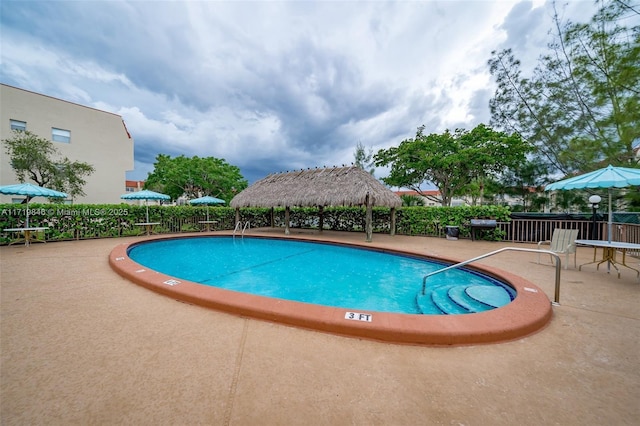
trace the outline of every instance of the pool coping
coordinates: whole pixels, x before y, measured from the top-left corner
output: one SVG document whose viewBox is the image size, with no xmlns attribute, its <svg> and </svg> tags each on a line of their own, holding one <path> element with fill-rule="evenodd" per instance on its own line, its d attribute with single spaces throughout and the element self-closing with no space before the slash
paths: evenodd
<svg viewBox="0 0 640 426">
<path fill-rule="evenodd" d="M 426 315 L 400 314 L 374 311 L 362 312 L 352 312 L 348 309 L 331 307 L 266 297 L 208 286 L 177 278 L 146 268 L 129 258 L 128 249 L 132 246 L 155 240 L 194 238 L 229 238 L 229 234 L 184 234 L 178 235 L 151 237 L 140 241 L 118 244 L 109 255 L 109 265 L 120 275 L 136 284 L 180 301 L 237 315 L 346 336 L 369 339 L 393 343 L 444 346 L 493 343 L 509 341 L 521 338 L 541 330 L 549 323 L 553 314 L 550 301 L 544 292 L 534 284 L 519 276 L 500 269 L 484 265 L 467 265 L 466 267 L 500 279 L 514 288 L 518 294 L 512 302 L 502 307 L 481 313 L 457 315 Z M 318 242 L 406 255 L 425 259 L 455 263 L 460 260 L 425 255 L 414 251 L 374 247 L 365 243 L 347 243 L 300 236 L 266 236 L 252 235 L 244 238 L 282 239 Z M 351 312 L 355 318 L 347 319 Z"/>
</svg>

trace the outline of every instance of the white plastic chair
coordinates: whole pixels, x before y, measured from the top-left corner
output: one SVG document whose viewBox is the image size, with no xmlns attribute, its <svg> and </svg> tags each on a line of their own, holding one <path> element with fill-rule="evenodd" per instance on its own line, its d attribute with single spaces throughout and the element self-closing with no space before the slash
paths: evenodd
<svg viewBox="0 0 640 426">
<path fill-rule="evenodd" d="M 577 257 L 575 240 L 577 239 L 579 230 L 575 229 L 566 229 L 556 228 L 553 233 L 551 241 L 542 241 L 538 242 L 538 249 L 541 249 L 541 245 L 545 244 L 549 244 L 550 246 L 549 250 L 557 254 L 564 254 L 565 258 L 564 269 L 567 269 L 569 261 L 569 255 L 574 253 L 574 268 L 577 264 L 576 257 Z M 540 254 L 538 254 L 538 263 L 540 263 Z M 550 255 L 552 263 L 553 263 L 553 256 Z"/>
</svg>

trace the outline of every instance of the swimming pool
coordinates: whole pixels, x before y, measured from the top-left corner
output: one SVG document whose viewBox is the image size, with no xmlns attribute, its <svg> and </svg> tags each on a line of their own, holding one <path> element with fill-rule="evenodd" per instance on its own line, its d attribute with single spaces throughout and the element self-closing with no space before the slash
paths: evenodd
<svg viewBox="0 0 640 426">
<path fill-rule="evenodd" d="M 515 298 L 509 303 L 497 309 L 465 315 L 439 315 L 403 314 L 350 307 L 337 307 L 289 300 L 199 284 L 188 279 L 154 270 L 131 259 L 128 253 L 150 241 L 179 241 L 192 242 L 196 239 L 226 238 L 222 235 L 206 236 L 199 234 L 177 236 L 159 236 L 118 244 L 109 254 L 109 263 L 116 272 L 130 281 L 159 293 L 181 301 L 241 316 L 337 334 L 388 342 L 435 345 L 453 345 L 497 342 L 516 339 L 538 331 L 548 323 L 552 315 L 550 300 L 536 285 L 507 271 L 476 264 L 470 269 L 505 283 L 514 290 Z M 292 240 L 314 242 L 329 242 L 348 247 L 375 249 L 385 253 L 399 254 L 402 260 L 414 258 L 450 264 L 464 259 L 443 259 L 425 256 L 415 250 L 399 249 L 396 244 L 367 243 L 353 240 L 348 233 L 343 236 L 332 238 L 323 236 L 295 235 L 288 236 L 274 235 L 268 239 Z M 414 300 L 421 287 L 422 269 L 419 282 L 411 285 Z M 183 268 L 190 268 L 186 263 Z"/>
<path fill-rule="evenodd" d="M 321 305 L 361 310 L 410 314 L 465 314 L 491 310 L 511 302 L 515 297 L 515 291 L 506 284 L 484 274 L 470 270 L 456 269 L 430 278 L 427 295 L 421 295 L 422 279 L 424 275 L 447 266 L 441 262 L 403 255 L 323 243 L 274 239 L 216 237 L 212 238 L 190 238 L 156 241 L 134 246 L 129 251 L 129 257 L 139 264 L 168 275 L 206 285 L 263 296 Z"/>
</svg>

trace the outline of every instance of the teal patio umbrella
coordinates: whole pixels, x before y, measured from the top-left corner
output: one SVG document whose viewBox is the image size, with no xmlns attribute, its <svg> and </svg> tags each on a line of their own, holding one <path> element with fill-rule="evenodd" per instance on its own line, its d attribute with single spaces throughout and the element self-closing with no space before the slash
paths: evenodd
<svg viewBox="0 0 640 426">
<path fill-rule="evenodd" d="M 592 172 L 556 182 L 546 186 L 545 191 L 558 190 L 585 189 L 604 188 L 608 188 L 608 241 L 611 242 L 612 230 L 612 188 L 622 188 L 632 186 L 640 186 L 640 169 L 620 167 L 614 167 L 610 165 L 609 166 Z"/>
<path fill-rule="evenodd" d="M 7 195 L 22 195 L 26 196 L 26 203 L 27 207 L 26 216 L 25 228 L 29 228 L 29 202 L 30 198 L 36 197 L 59 198 L 66 198 L 67 194 L 66 193 L 43 187 L 29 183 L 21 183 L 12 185 L 0 186 L 0 193 Z"/>
<path fill-rule="evenodd" d="M 148 190 L 142 190 L 125 194 L 120 197 L 121 199 L 130 200 L 145 200 L 146 210 L 146 222 L 149 223 L 149 216 L 148 205 L 147 200 L 169 200 L 172 198 L 168 195 Z"/>
<path fill-rule="evenodd" d="M 189 201 L 190 204 L 201 205 L 206 205 L 207 221 L 209 221 L 209 205 L 222 204 L 226 203 L 225 202 L 224 200 L 214 197 L 210 196 L 205 196 L 203 197 L 197 198 Z"/>
</svg>

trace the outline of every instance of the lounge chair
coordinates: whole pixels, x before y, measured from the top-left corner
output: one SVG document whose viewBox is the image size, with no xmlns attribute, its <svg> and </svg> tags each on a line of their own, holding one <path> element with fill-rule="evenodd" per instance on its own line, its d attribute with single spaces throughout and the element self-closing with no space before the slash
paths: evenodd
<svg viewBox="0 0 640 426">
<path fill-rule="evenodd" d="M 553 233 L 551 241 L 542 241 L 538 242 L 538 249 L 541 249 L 541 245 L 546 244 L 550 245 L 549 251 L 559 254 L 565 254 L 565 258 L 564 269 L 567 269 L 569 261 L 569 255 L 573 253 L 574 255 L 574 267 L 576 267 L 576 246 L 575 241 L 578 236 L 579 230 L 575 229 L 566 229 L 556 228 Z M 538 254 L 538 263 L 540 263 L 540 254 Z M 553 264 L 553 256 L 550 255 L 552 262 Z"/>
</svg>

